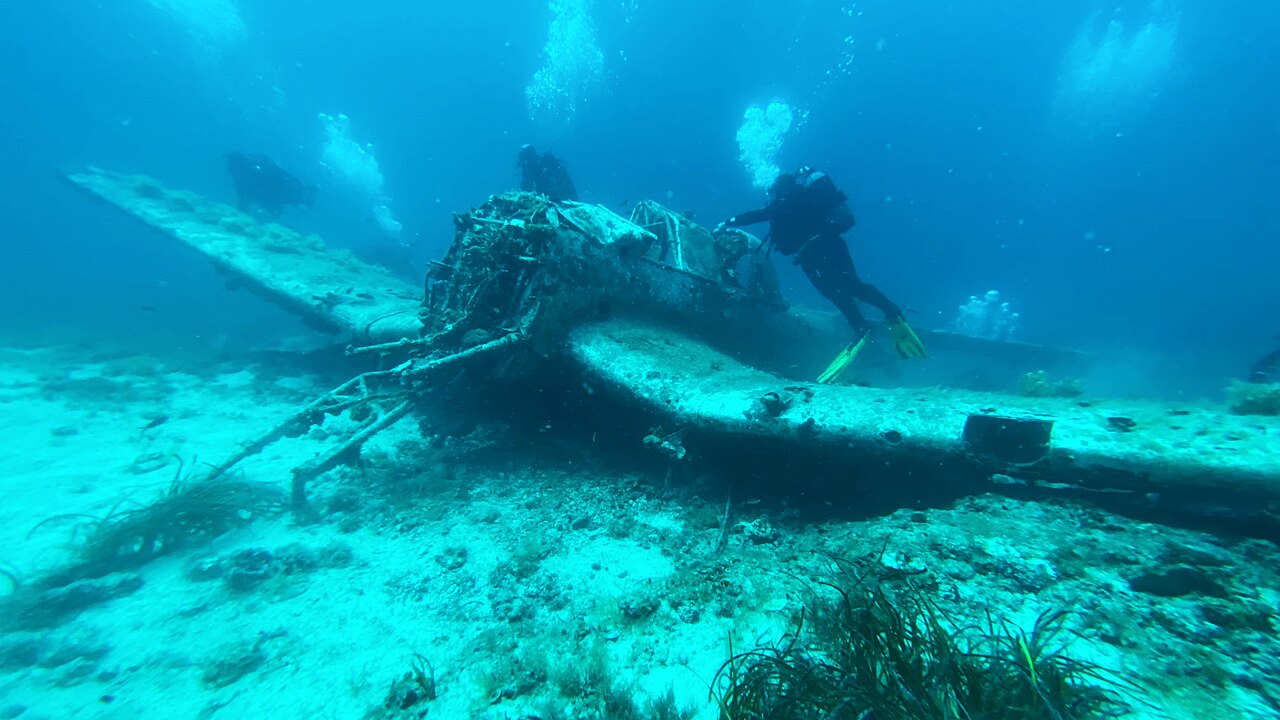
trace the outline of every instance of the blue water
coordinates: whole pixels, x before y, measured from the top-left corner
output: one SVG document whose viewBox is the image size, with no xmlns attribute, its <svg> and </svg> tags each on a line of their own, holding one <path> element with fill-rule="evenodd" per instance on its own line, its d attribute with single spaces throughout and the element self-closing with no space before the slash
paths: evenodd
<svg viewBox="0 0 1280 720">
<path fill-rule="evenodd" d="M 777 160 L 786 169 L 805 162 L 827 170 L 852 198 L 859 225 L 849 236 L 859 268 L 925 326 L 946 327 L 967 297 L 995 288 L 1023 315 L 1023 339 L 1076 347 L 1131 350 L 1175 359 L 1184 374 L 1168 381 L 1215 388 L 1273 345 L 1280 328 L 1280 75 L 1280 8 L 1266 0 L 1096 3 L 917 2 L 605 1 L 559 3 L 587 8 L 604 69 L 570 118 L 534 117 L 524 92 L 547 61 L 544 49 L 554 8 L 542 2 L 482 0 L 467 3 L 286 1 L 84 2 L 7 3 L 0 13 L 0 218 L 2 325 L 12 335 L 55 326 L 88 335 L 127 333 L 198 345 L 214 337 L 270 338 L 294 321 L 245 293 L 231 294 L 202 262 L 60 180 L 59 172 L 91 163 L 119 171 L 138 172 L 230 202 L 233 196 L 221 159 L 228 149 L 267 153 L 306 180 L 320 178 L 321 113 L 350 115 L 355 139 L 372 144 L 414 264 L 440 254 L 452 238 L 451 215 L 515 185 L 514 155 L 524 141 L 552 149 L 565 160 L 586 200 L 613 205 L 652 197 L 709 224 L 759 203 L 734 137 L 746 107 L 782 99 L 808 118 L 787 136 Z M 289 211 L 284 221 L 354 247 L 389 242 L 351 203 L 330 191 L 313 211 Z M 791 298 L 821 304 L 802 276 L 778 259 Z M 212 27 L 219 5 L 239 16 L 239 33 Z"/>
</svg>

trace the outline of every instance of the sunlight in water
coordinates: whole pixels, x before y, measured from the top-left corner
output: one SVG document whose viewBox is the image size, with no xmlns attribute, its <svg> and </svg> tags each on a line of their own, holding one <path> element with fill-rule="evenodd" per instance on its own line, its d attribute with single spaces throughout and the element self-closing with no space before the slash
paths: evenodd
<svg viewBox="0 0 1280 720">
<path fill-rule="evenodd" d="M 1119 17 L 1106 18 L 1102 13 L 1094 13 L 1083 26 L 1066 54 L 1059 80 L 1056 102 L 1059 118 L 1094 127 L 1117 124 L 1122 116 L 1140 109 L 1164 88 L 1175 62 L 1179 21 L 1178 12 L 1162 10 L 1158 3 L 1149 7 L 1150 19 L 1140 24 L 1128 24 Z"/>
<path fill-rule="evenodd" d="M 599 89 L 604 79 L 604 56 L 598 45 L 594 23 L 590 17 L 588 0 L 552 0 L 549 4 L 552 17 L 543 51 L 544 63 L 525 90 L 530 118 L 541 123 L 554 124 L 570 122 L 587 99 Z"/>
<path fill-rule="evenodd" d="M 215 53 L 243 41 L 247 36 L 247 29 L 233 0 L 150 0 L 152 5 L 167 13 L 180 23 L 204 51 Z"/>
<path fill-rule="evenodd" d="M 361 145 L 350 135 L 350 119 L 344 114 L 333 116 L 321 113 L 319 117 L 324 127 L 324 141 L 321 151 L 320 162 L 335 182 L 349 188 L 352 193 L 361 196 L 364 202 L 370 203 L 373 216 L 381 230 L 389 237 L 398 238 L 403 226 L 393 216 L 384 188 L 384 178 L 371 144 Z"/>
<path fill-rule="evenodd" d="M 740 152 L 740 160 L 751 175 L 754 187 L 768 189 L 781 172 L 776 160 L 786 135 L 792 129 L 794 114 L 789 104 L 776 100 L 765 107 L 751 106 L 744 112 L 743 121 L 736 136 Z"/>
</svg>

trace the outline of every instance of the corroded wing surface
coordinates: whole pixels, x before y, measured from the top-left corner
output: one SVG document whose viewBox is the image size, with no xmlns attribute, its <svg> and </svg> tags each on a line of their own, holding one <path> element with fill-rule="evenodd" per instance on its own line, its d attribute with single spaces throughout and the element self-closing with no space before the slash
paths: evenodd
<svg viewBox="0 0 1280 720">
<path fill-rule="evenodd" d="M 84 171 L 68 175 L 69 181 L 204 255 L 218 268 L 266 298 L 332 330 L 350 335 L 355 341 L 386 342 L 418 336 L 422 325 L 417 316 L 422 297 L 419 289 L 379 267 L 359 260 L 347 251 L 330 247 L 317 235 L 303 235 L 281 225 L 262 221 L 225 204 L 213 202 L 193 192 L 168 189 L 152 178 L 141 175 L 126 175 L 91 167 Z"/>
</svg>

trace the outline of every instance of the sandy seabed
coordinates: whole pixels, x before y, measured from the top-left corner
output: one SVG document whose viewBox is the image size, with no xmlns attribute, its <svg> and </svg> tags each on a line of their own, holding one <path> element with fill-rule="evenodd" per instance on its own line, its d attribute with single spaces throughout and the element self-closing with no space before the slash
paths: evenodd
<svg viewBox="0 0 1280 720">
<path fill-rule="evenodd" d="M 1070 651 L 1133 682 L 1134 717 L 1269 718 L 1278 712 L 1258 691 L 1280 681 L 1280 645 L 1273 628 L 1280 601 L 1280 556 L 1273 545 L 1151 525 L 1068 503 L 1029 503 L 992 495 L 970 498 L 947 508 L 905 509 L 870 521 L 808 516 L 781 498 L 734 496 L 727 545 L 721 527 L 730 478 L 681 476 L 683 481 L 611 462 L 585 448 L 511 441 L 499 423 L 444 438 L 422 416 L 410 416 L 366 444 L 358 464 L 333 471 L 311 483 L 309 517 L 283 512 L 252 519 L 230 533 L 92 583 L 113 590 L 52 622 L 0 626 L 0 718 L 401 717 L 484 718 L 610 717 L 607 698 L 625 694 L 642 708 L 665 699 L 697 718 L 719 716 L 709 690 L 729 651 L 780 640 L 829 575 L 832 556 L 858 558 L 924 575 L 923 585 L 954 618 L 984 622 L 988 612 L 1027 628 L 1047 609 L 1070 609 Z M 157 501 L 180 473 L 222 460 L 341 379 L 259 362 L 248 365 L 97 349 L 55 347 L 0 350 L 0 416 L 8 451 L 0 485 L 0 588 L 18 598 L 27 585 L 73 560 L 95 519 Z M 292 469 L 337 437 L 351 419 L 340 414 L 296 438 L 283 439 L 241 466 L 242 479 L 285 493 Z M 434 698 L 413 679 L 431 678 Z"/>
</svg>

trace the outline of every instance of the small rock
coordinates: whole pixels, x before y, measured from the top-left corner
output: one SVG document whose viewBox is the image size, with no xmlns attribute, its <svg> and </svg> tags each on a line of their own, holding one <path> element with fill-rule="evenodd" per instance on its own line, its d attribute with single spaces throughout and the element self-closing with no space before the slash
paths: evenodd
<svg viewBox="0 0 1280 720">
<path fill-rule="evenodd" d="M 697 623 L 700 620 L 701 612 L 700 608 L 691 603 L 682 603 L 676 610 L 677 617 L 683 622 L 689 624 Z"/>
<path fill-rule="evenodd" d="M 82 580 L 63 586 L 51 589 L 28 597 L 11 600 L 11 621 L 18 629 L 35 629 L 51 627 L 70 619 L 87 609 L 137 592 L 143 585 L 143 579 L 135 574 L 121 574 L 88 580 Z"/>
<path fill-rule="evenodd" d="M 1137 422 L 1131 418 L 1123 416 L 1112 416 L 1107 418 L 1108 425 L 1111 430 L 1117 432 L 1131 432 L 1137 428 Z"/>
<path fill-rule="evenodd" d="M 161 469 L 168 465 L 172 460 L 170 456 L 164 453 L 158 452 L 151 452 L 139 456 L 132 462 L 128 468 L 129 472 L 135 475 L 141 475 L 153 472 Z"/>
<path fill-rule="evenodd" d="M 225 687 L 234 683 L 263 665 L 267 657 L 261 652 L 260 644 L 238 646 L 228 649 L 224 655 L 210 663 L 202 673 L 202 680 L 205 686 L 214 689 Z"/>
<path fill-rule="evenodd" d="M 881 565 L 893 575 L 918 575 L 926 573 L 928 569 L 923 560 L 913 557 L 901 552 L 893 551 L 884 553 L 880 560 Z"/>
<path fill-rule="evenodd" d="M 224 579 L 230 589 L 236 591 L 247 591 L 276 575 L 280 568 L 275 556 L 269 550 L 258 548 L 239 550 L 227 559 L 227 570 Z"/>
<path fill-rule="evenodd" d="M 1208 567 L 1221 567 L 1226 565 L 1230 562 L 1228 557 L 1216 549 L 1179 544 L 1165 547 L 1160 559 L 1164 565 L 1188 565 L 1201 568 Z"/>
<path fill-rule="evenodd" d="M 346 487 L 341 487 L 328 499 L 327 510 L 330 515 L 341 513 L 352 513 L 361 509 L 367 503 L 365 498 L 356 488 Z"/>
<path fill-rule="evenodd" d="M 320 562 L 315 551 L 311 548 L 300 543 L 291 543 L 276 550 L 282 570 L 286 575 L 311 571 L 316 569 L 320 566 Z"/>
<path fill-rule="evenodd" d="M 638 620 L 646 618 L 654 614 L 661 605 L 661 601 L 655 596 L 646 594 L 638 597 L 628 598 L 623 601 L 620 606 L 624 616 L 631 620 Z"/>
<path fill-rule="evenodd" d="M 1202 618 L 1217 626 L 1232 631 L 1250 631 L 1271 635 L 1275 632 L 1276 613 L 1263 603 L 1236 600 L 1231 601 L 1206 600 L 1197 608 Z"/>
<path fill-rule="evenodd" d="M 288 636 L 282 629 L 270 632 L 259 632 L 257 638 L 251 641 L 244 641 L 223 647 L 219 655 L 207 663 L 201 677 L 205 686 L 214 689 L 221 688 L 234 683 L 263 666 L 269 657 L 264 647 L 267 643 Z"/>
<path fill-rule="evenodd" d="M 227 570 L 227 564 L 224 558 L 217 556 L 207 556 L 198 559 L 186 568 L 185 575 L 188 580 L 198 582 L 218 579 L 224 576 Z"/>
<path fill-rule="evenodd" d="M 449 547 L 435 557 L 435 562 L 448 571 L 455 571 L 462 568 L 467 563 L 468 557 L 468 552 L 466 548 L 462 547 Z"/>
<path fill-rule="evenodd" d="M 317 552 L 318 559 L 320 567 L 327 568 L 340 568 L 349 566 L 355 561 L 355 554 L 351 546 L 344 542 L 338 541 L 333 541 L 320 548 Z"/>
<path fill-rule="evenodd" d="M 91 661 L 81 659 L 70 662 L 57 668 L 51 675 L 51 683 L 56 687 L 74 687 L 89 681 L 96 670 L 96 664 Z"/>
<path fill-rule="evenodd" d="M 1202 569 L 1188 566 L 1178 566 L 1168 569 L 1149 572 L 1136 576 L 1128 581 L 1130 588 L 1135 591 L 1163 597 L 1180 597 L 1192 594 L 1221 598 L 1227 597 L 1227 590 Z"/>
<path fill-rule="evenodd" d="M 0 671 L 16 670 L 31 667 L 38 663 L 44 651 L 44 640 L 31 637 L 16 637 L 0 645 Z"/>
<path fill-rule="evenodd" d="M 309 572 L 321 569 L 344 567 L 351 564 L 354 555 L 349 545 L 340 541 L 334 541 L 318 548 L 307 546 L 300 543 L 293 543 L 280 548 L 276 552 L 283 570 L 287 574 Z"/>
<path fill-rule="evenodd" d="M 82 661 L 93 664 L 104 657 L 109 651 L 108 647 L 104 645 L 81 642 L 66 642 L 45 655 L 38 661 L 37 666 L 45 668 L 58 668 L 78 661 Z"/>
<path fill-rule="evenodd" d="M 776 542 L 779 538 L 779 533 L 772 527 L 767 518 L 759 518 L 751 522 L 743 524 L 743 532 L 747 539 L 754 544 L 767 544 Z"/>
</svg>

